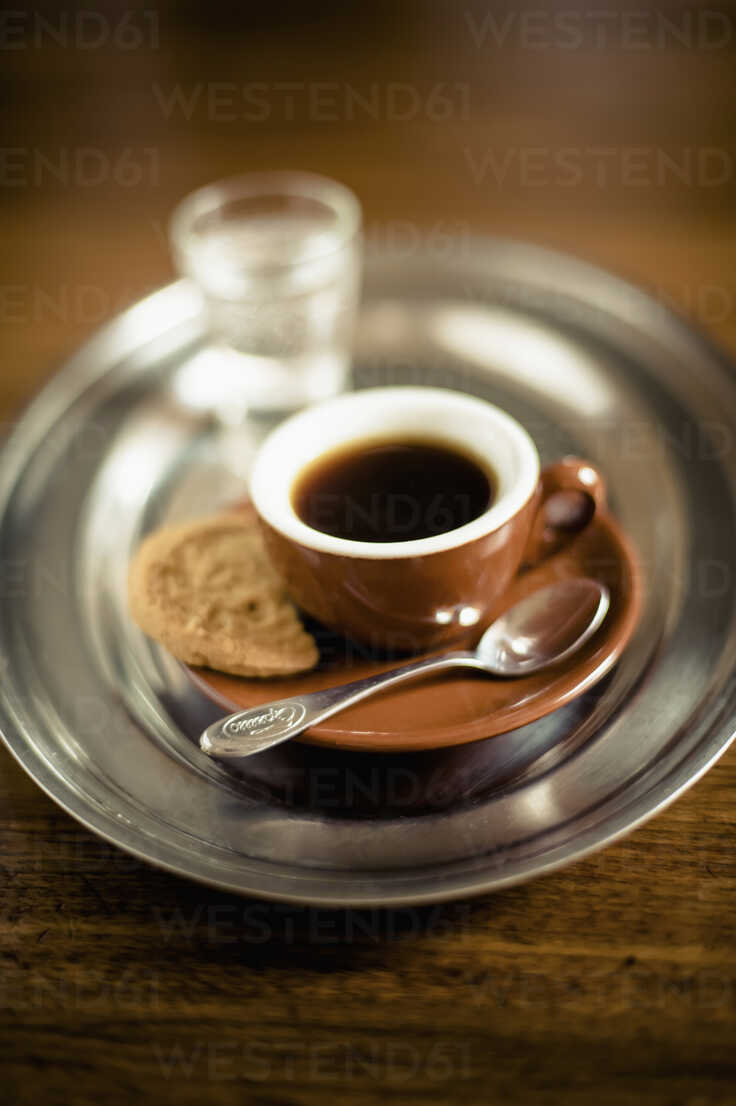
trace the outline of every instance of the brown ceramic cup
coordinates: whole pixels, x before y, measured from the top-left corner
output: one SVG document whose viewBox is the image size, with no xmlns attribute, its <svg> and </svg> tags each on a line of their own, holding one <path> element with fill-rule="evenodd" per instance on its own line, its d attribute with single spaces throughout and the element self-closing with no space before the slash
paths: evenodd
<svg viewBox="0 0 736 1106">
<path fill-rule="evenodd" d="M 289 418 L 270 435 L 257 456 L 251 479 L 251 495 L 274 563 L 283 575 L 290 595 L 302 610 L 352 638 L 378 648 L 412 653 L 463 637 L 487 624 L 514 575 L 522 568 L 552 553 L 587 525 L 605 501 L 605 484 L 596 469 L 586 461 L 568 457 L 541 470 L 536 447 L 526 431 L 509 415 L 480 399 L 443 389 L 398 387 L 369 389 L 340 396 Z M 485 513 L 454 530 L 415 540 L 382 543 L 345 540 L 311 528 L 295 512 L 292 501 L 294 486 L 305 468 L 326 452 L 368 439 L 396 439 L 425 436 L 458 447 L 495 475 L 496 495 Z"/>
</svg>

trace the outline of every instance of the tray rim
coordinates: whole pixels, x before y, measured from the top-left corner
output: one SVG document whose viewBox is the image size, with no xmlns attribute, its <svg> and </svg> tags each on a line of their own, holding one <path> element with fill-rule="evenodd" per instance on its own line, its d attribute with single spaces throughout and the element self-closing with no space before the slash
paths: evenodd
<svg viewBox="0 0 736 1106">
<path fill-rule="evenodd" d="M 730 704 L 724 701 L 711 721 L 710 729 L 652 787 L 617 810 L 582 828 L 572 848 L 565 842 L 553 848 L 545 860 L 533 857 L 520 863 L 516 871 L 506 874 L 488 869 L 470 880 L 461 871 L 444 880 L 442 887 L 429 890 L 384 889 L 380 894 L 355 892 L 333 881 L 331 893 L 303 893 L 283 887 L 247 887 L 224 878 L 215 878 L 177 862 L 179 847 L 167 845 L 163 850 L 155 837 L 149 850 L 139 844 L 143 828 L 136 827 L 134 834 L 54 769 L 17 724 L 13 703 L 13 689 L 3 685 L 1 738 L 17 762 L 53 801 L 89 830 L 140 859 L 185 878 L 228 891 L 279 901 L 333 907 L 417 905 L 488 893 L 561 868 L 612 843 L 663 810 L 708 770 L 736 738 L 736 731 L 726 719 Z M 27 406 L 0 452 L 0 531 L 9 500 L 28 460 L 32 457 L 55 410 L 66 409 L 90 384 L 106 375 L 127 354 L 170 331 L 172 320 L 131 343 L 136 313 L 161 319 L 172 306 L 184 312 L 173 321 L 178 329 L 196 318 L 197 312 L 183 281 L 178 281 L 150 294 L 102 326 L 64 362 L 59 372 Z M 707 334 L 667 306 L 619 276 L 569 254 L 506 239 L 476 236 L 473 241 L 481 252 L 498 245 L 520 246 L 534 251 L 536 256 L 575 268 L 579 275 L 594 278 L 599 288 L 634 294 L 656 306 L 659 319 L 699 346 L 734 383 L 736 369 L 726 351 Z M 122 341 L 112 365 L 97 355 L 101 347 L 107 347 L 116 334 Z M 299 883 L 293 875 L 270 874 L 273 880 Z M 410 873 L 399 872 L 399 884 L 411 883 Z M 331 877 L 327 869 L 314 869 L 312 875 Z M 250 868 L 257 868 L 261 862 L 248 860 Z"/>
</svg>

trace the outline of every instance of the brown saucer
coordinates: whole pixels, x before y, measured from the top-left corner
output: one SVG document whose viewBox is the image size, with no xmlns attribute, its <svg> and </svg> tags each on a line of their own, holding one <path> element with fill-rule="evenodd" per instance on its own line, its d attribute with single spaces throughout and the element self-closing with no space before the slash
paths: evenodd
<svg viewBox="0 0 736 1106">
<path fill-rule="evenodd" d="M 587 645 L 571 659 L 536 675 L 508 680 L 455 672 L 417 681 L 377 695 L 308 730 L 302 739 L 313 744 L 365 751 L 414 751 L 463 744 L 503 733 L 543 717 L 585 691 L 613 666 L 633 633 L 642 604 L 642 578 L 635 552 L 616 521 L 602 511 L 581 535 L 559 553 L 514 579 L 498 608 L 496 616 L 530 592 L 561 579 L 585 575 L 606 582 L 611 592 L 611 607 L 603 626 Z M 245 679 L 201 668 L 188 669 L 193 680 L 213 701 L 229 712 L 375 674 L 395 666 L 402 661 L 347 657 L 344 642 L 337 649 L 335 636 L 326 634 L 320 642 L 324 659 L 317 669 L 304 675 L 272 680 Z"/>
</svg>

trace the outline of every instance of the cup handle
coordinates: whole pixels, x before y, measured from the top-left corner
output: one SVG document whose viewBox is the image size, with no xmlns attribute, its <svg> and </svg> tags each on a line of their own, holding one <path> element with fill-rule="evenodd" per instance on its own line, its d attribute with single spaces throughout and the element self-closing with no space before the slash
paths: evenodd
<svg viewBox="0 0 736 1106">
<path fill-rule="evenodd" d="M 556 552 L 587 527 L 597 512 L 606 506 L 606 487 L 604 479 L 598 470 L 588 461 L 573 457 L 566 457 L 542 469 L 539 487 L 540 500 L 522 560 L 522 568 L 528 568 Z"/>
</svg>

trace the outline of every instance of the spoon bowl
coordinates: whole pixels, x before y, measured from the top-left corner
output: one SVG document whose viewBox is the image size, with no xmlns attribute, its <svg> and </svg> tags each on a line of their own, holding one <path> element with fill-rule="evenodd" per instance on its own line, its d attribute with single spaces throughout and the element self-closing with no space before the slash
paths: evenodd
<svg viewBox="0 0 736 1106">
<path fill-rule="evenodd" d="M 501 616 L 485 631 L 475 651 L 484 668 L 494 675 L 511 677 L 526 675 L 567 659 L 600 627 L 609 609 L 610 601 L 608 589 L 597 581 L 587 578 L 579 578 L 558 583 L 532 593 L 517 603 Z"/>
</svg>

